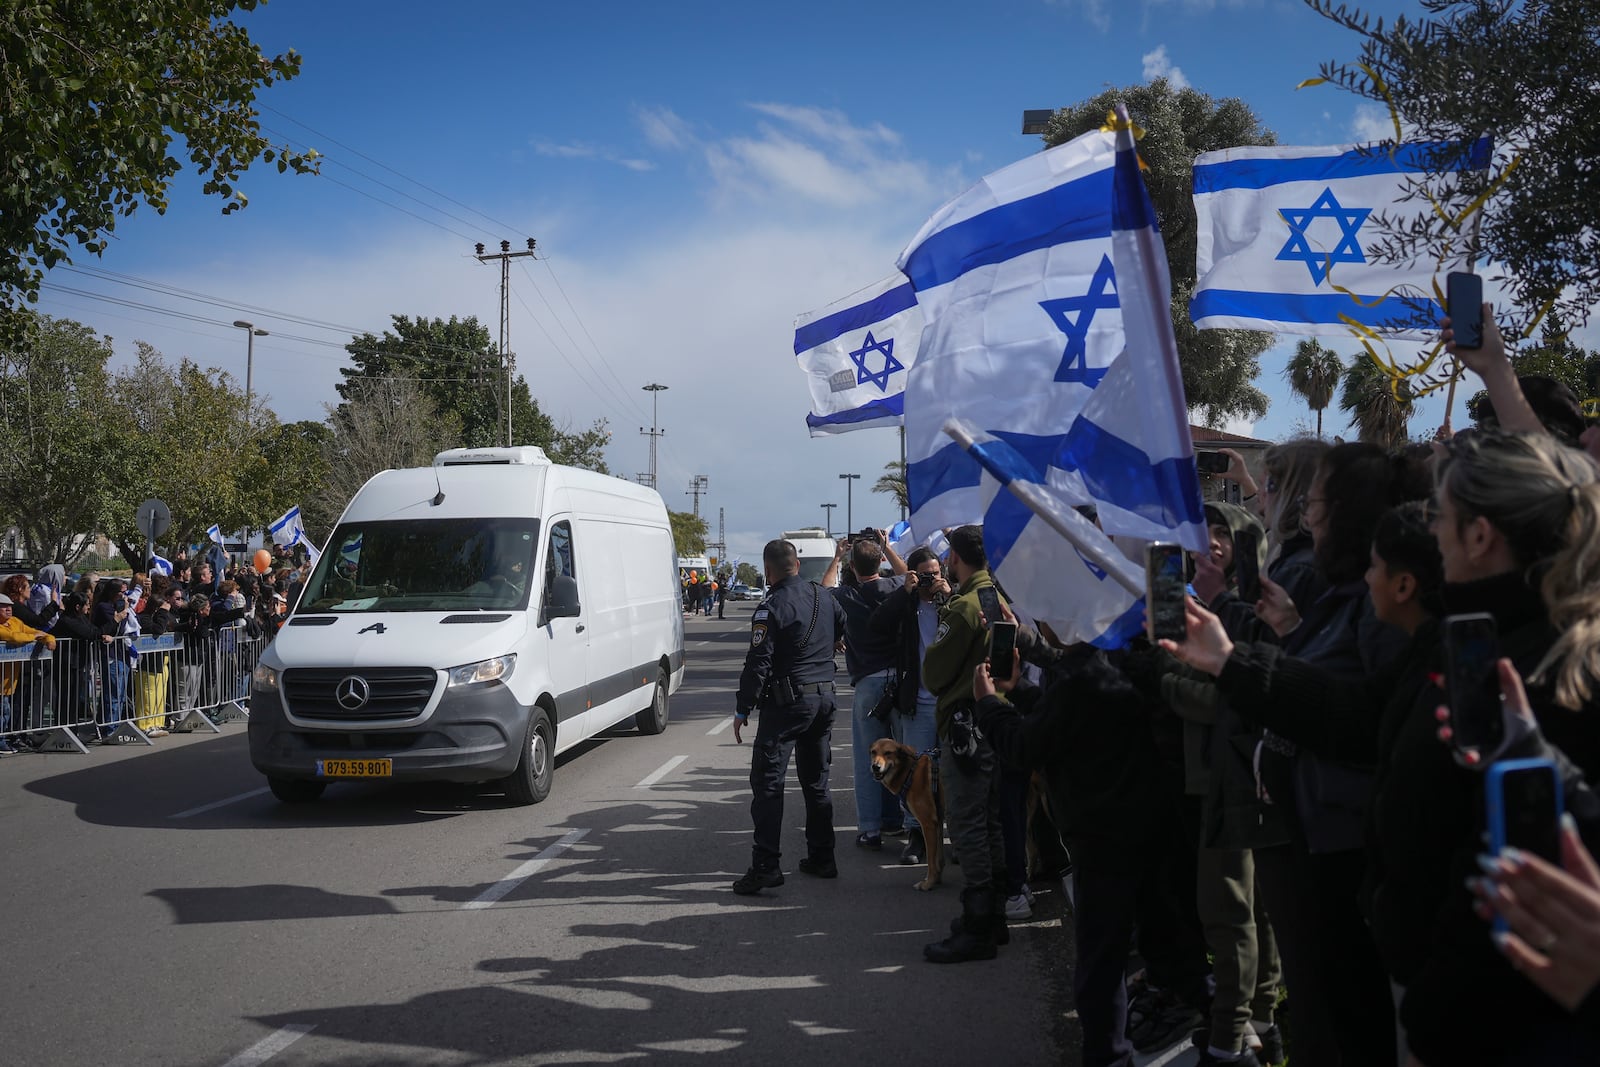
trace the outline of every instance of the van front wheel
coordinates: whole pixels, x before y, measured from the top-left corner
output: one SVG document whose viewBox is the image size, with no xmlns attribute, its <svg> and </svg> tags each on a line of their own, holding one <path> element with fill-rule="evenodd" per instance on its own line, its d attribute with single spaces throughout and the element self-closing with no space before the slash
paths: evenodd
<svg viewBox="0 0 1600 1067">
<path fill-rule="evenodd" d="M 553 776 L 553 731 L 548 713 L 544 708 L 536 706 L 533 710 L 520 761 L 515 771 L 504 780 L 508 798 L 516 805 L 531 805 L 543 801 L 550 793 Z"/>
<path fill-rule="evenodd" d="M 636 724 L 641 734 L 654 735 L 663 733 L 669 717 L 668 690 L 668 678 L 666 672 L 658 669 L 658 676 L 652 692 L 652 700 L 650 706 L 636 714 Z"/>
<path fill-rule="evenodd" d="M 321 781 L 275 777 L 268 777 L 268 784 L 273 794 L 280 802 L 288 804 L 308 803 L 319 799 L 326 788 L 326 782 Z"/>
</svg>

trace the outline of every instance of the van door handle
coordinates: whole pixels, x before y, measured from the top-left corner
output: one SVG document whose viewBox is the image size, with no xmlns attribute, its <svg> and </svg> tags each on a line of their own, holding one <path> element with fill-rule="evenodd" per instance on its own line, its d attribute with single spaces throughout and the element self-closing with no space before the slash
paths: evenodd
<svg viewBox="0 0 1600 1067">
<path fill-rule="evenodd" d="M 585 631 L 585 625 L 580 623 L 575 628 L 575 633 L 581 633 Z"/>
</svg>

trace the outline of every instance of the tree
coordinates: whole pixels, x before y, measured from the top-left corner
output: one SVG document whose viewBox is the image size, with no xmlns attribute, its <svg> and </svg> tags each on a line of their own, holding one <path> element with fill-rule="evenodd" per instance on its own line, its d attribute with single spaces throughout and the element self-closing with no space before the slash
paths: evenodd
<svg viewBox="0 0 1600 1067">
<path fill-rule="evenodd" d="M 1294 393 L 1303 399 L 1316 416 L 1316 435 L 1319 440 L 1323 437 L 1322 414 L 1333 398 L 1344 367 L 1339 355 L 1312 339 L 1308 338 L 1300 341 L 1286 367 L 1284 375 Z"/>
<path fill-rule="evenodd" d="M 275 426 L 259 434 L 258 443 L 268 471 L 267 477 L 293 490 L 298 498 L 291 502 L 301 504 L 303 522 L 308 535 L 320 544 L 330 532 L 339 513 L 325 510 L 326 495 L 321 490 L 326 483 L 329 469 L 328 447 L 333 435 L 332 429 L 324 423 L 304 420 Z"/>
<path fill-rule="evenodd" d="M 763 576 L 759 570 L 751 564 L 741 561 L 736 568 L 735 581 L 754 587 L 759 587 L 764 584 Z"/>
<path fill-rule="evenodd" d="M 318 519 L 331 525 L 357 491 L 370 477 L 386 469 L 430 466 L 436 454 L 460 439 L 460 425 L 455 414 L 441 412 L 417 381 L 389 378 L 359 380 L 340 387 L 347 400 L 340 406 L 327 405 L 329 432 L 321 443 L 324 475 L 312 497 L 314 512 Z"/>
<path fill-rule="evenodd" d="M 1323 63 L 1322 76 L 1354 94 L 1392 106 L 1409 140 L 1467 144 L 1487 132 L 1495 139 L 1498 159 L 1489 172 L 1449 173 L 1464 149 L 1438 156 L 1438 172 L 1416 182 L 1413 193 L 1431 196 L 1442 212 L 1425 212 L 1405 227 L 1379 217 L 1385 240 L 1368 251 L 1391 261 L 1438 255 L 1448 242 L 1459 246 L 1462 237 L 1454 222 L 1464 209 L 1499 179 L 1483 208 L 1476 254 L 1504 269 L 1502 276 L 1527 322 L 1550 302 L 1580 325 L 1600 299 L 1600 244 L 1593 239 L 1593 205 L 1600 197 L 1600 125 L 1593 120 L 1600 108 L 1600 41 L 1591 0 L 1426 0 L 1422 19 L 1398 17 L 1388 24 L 1333 0 L 1306 0 L 1314 11 L 1356 33 L 1360 40 L 1360 63 Z M 1518 164 L 1505 171 L 1513 154 Z"/>
<path fill-rule="evenodd" d="M 906 477 L 906 463 L 900 460 L 892 460 L 885 464 L 885 473 L 879 477 L 872 487 L 873 492 L 892 496 L 903 511 L 909 510 L 910 505 Z"/>
<path fill-rule="evenodd" d="M 1407 441 L 1407 424 L 1414 410 L 1409 383 L 1392 379 L 1369 358 L 1363 357 L 1355 360 L 1343 373 L 1343 383 L 1340 395 L 1340 409 L 1349 414 L 1360 441 L 1376 443 L 1386 448 L 1397 448 Z"/>
<path fill-rule="evenodd" d="M 1553 378 L 1570 388 L 1576 397 L 1590 409 L 1600 402 L 1600 353 L 1586 350 L 1571 341 L 1564 321 L 1557 312 L 1545 320 L 1539 343 L 1511 353 L 1509 359 L 1513 369 L 1518 376 L 1537 375 Z M 1468 414 L 1479 424 L 1494 421 L 1494 414 L 1486 391 L 1479 390 L 1467 403 Z"/>
<path fill-rule="evenodd" d="M 1272 335 L 1256 331 L 1195 329 L 1187 310 L 1196 284 L 1197 219 L 1192 198 L 1193 160 L 1202 152 L 1239 146 L 1275 144 L 1277 139 L 1243 101 L 1233 98 L 1218 101 L 1191 88 L 1176 89 L 1163 77 L 1146 84 L 1111 90 L 1054 114 L 1043 138 L 1052 147 L 1104 125 L 1107 113 L 1121 99 L 1135 122 L 1146 131 L 1137 148 L 1148 168 L 1145 175 L 1163 237 L 1171 279 L 1171 310 L 1188 404 L 1211 423 L 1234 417 L 1257 418 L 1267 413 L 1268 397 L 1252 383 L 1259 373 L 1258 356 L 1272 344 Z"/>
<path fill-rule="evenodd" d="M 392 328 L 380 338 L 370 333 L 355 337 L 346 349 L 354 366 L 340 369 L 345 380 L 335 387 L 347 403 L 362 382 L 401 378 L 414 382 L 436 411 L 452 413 L 457 421 L 457 436 L 443 447 L 492 447 L 506 443 L 504 366 L 487 329 L 475 318 L 426 319 L 392 315 Z M 603 419 L 578 433 L 558 426 L 537 404 L 525 379 L 519 376 L 512 383 L 512 440 L 540 447 L 555 461 L 608 473 L 602 451 L 611 436 Z"/>
<path fill-rule="evenodd" d="M 0 420 L 7 430 L 0 437 L 0 510 L 19 528 L 26 553 L 70 565 L 91 545 L 87 535 L 99 531 L 111 516 L 120 496 L 126 456 L 120 445 L 124 424 L 110 398 L 107 364 L 112 352 L 110 338 L 98 338 L 82 324 L 22 311 L 23 341 L 0 352 Z"/>
<path fill-rule="evenodd" d="M 301 59 L 294 51 L 268 58 L 229 16 L 256 7 L 256 0 L 142 0 L 134 4 L 8 3 L 0 14 L 0 85 L 6 119 L 0 126 L 0 308 L 11 340 L 19 337 L 25 321 L 14 316 L 18 298 L 35 301 L 43 270 L 65 261 L 74 243 L 97 255 L 103 251 L 118 219 L 132 214 L 141 203 L 164 213 L 169 185 L 183 167 L 174 151 L 175 140 L 203 180 L 202 193 L 222 197 L 224 214 L 243 208 L 248 198 L 234 183 L 257 158 L 298 173 L 316 170 L 315 151 L 295 152 L 263 138 L 253 105 L 258 91 L 299 75 Z"/>
<path fill-rule="evenodd" d="M 706 549 L 706 545 L 709 532 L 707 520 L 703 517 L 690 513 L 668 511 L 676 552 L 679 557 L 704 555 Z"/>
</svg>

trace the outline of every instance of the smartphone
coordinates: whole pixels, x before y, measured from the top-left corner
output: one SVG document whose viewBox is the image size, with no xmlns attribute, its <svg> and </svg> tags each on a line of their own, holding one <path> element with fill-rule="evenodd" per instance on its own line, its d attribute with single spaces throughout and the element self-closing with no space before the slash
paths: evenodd
<svg viewBox="0 0 1600 1067">
<path fill-rule="evenodd" d="M 1491 855 L 1496 855 L 1507 845 L 1535 855 L 1559 867 L 1561 862 L 1559 821 L 1564 805 L 1562 785 L 1554 762 L 1544 759 L 1504 760 L 1490 765 L 1485 774 L 1484 793 Z M 1499 932 L 1507 929 L 1504 919 L 1496 915 L 1494 926 Z"/>
<path fill-rule="evenodd" d="M 1233 549 L 1234 571 L 1239 599 L 1251 605 L 1259 601 L 1261 594 L 1259 566 L 1260 554 L 1259 548 L 1260 540 L 1258 531 L 1252 527 L 1245 527 L 1235 532 Z"/>
<path fill-rule="evenodd" d="M 995 623 L 1004 619 L 997 591 L 991 586 L 979 588 L 977 594 L 980 606 L 987 624 L 992 628 Z"/>
<path fill-rule="evenodd" d="M 1211 474 L 1223 474 L 1230 468 L 1230 458 L 1219 451 L 1211 450 L 1197 450 L 1195 454 L 1196 465 L 1199 472 Z"/>
<path fill-rule="evenodd" d="M 1017 624 L 1002 619 L 994 622 L 990 625 L 989 646 L 989 668 L 992 677 L 998 681 L 1010 678 L 1013 666 L 1013 657 L 1016 646 Z"/>
<path fill-rule="evenodd" d="M 1185 641 L 1187 632 L 1185 610 L 1186 586 L 1184 549 L 1178 544 L 1156 542 L 1148 545 L 1146 560 L 1146 608 L 1147 630 L 1152 643 L 1164 638 L 1179 642 Z"/>
<path fill-rule="evenodd" d="M 1447 308 L 1456 347 L 1467 349 L 1477 349 L 1483 346 L 1483 319 L 1482 315 L 1483 293 L 1481 276 L 1460 272 L 1451 272 L 1447 278 Z"/>
<path fill-rule="evenodd" d="M 1477 750 L 1487 753 L 1497 750 L 1504 739 L 1504 724 L 1497 666 L 1501 654 L 1495 621 L 1489 614 L 1451 615 L 1444 620 L 1445 684 L 1448 700 L 1453 745 L 1460 751 Z"/>
</svg>

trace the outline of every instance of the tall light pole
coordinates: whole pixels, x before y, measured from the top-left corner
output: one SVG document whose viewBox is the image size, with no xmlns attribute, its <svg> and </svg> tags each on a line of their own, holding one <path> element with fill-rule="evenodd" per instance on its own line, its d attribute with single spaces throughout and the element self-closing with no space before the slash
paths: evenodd
<svg viewBox="0 0 1600 1067">
<path fill-rule="evenodd" d="M 862 475 L 855 473 L 845 473 L 839 475 L 839 479 L 846 480 L 847 488 L 847 525 L 846 534 L 850 535 L 853 531 L 852 494 L 853 481 L 859 479 Z"/>
<path fill-rule="evenodd" d="M 832 509 L 837 508 L 837 503 L 824 503 L 820 506 L 825 509 L 825 513 L 827 537 L 832 540 L 831 525 L 831 517 Z"/>
<path fill-rule="evenodd" d="M 514 357 L 509 350 L 509 267 L 511 259 L 536 256 L 536 239 L 526 238 L 526 251 L 510 252 L 510 241 L 501 240 L 499 253 L 486 253 L 484 243 L 475 244 L 475 258 L 481 262 L 499 261 L 501 268 L 499 346 L 499 355 L 504 367 L 506 378 L 504 405 L 507 435 L 507 447 L 513 446 L 512 399 Z"/>
<path fill-rule="evenodd" d="M 641 388 L 652 393 L 652 427 L 647 431 L 640 426 L 640 433 L 650 436 L 648 485 L 652 488 L 657 488 L 657 438 L 664 435 L 664 429 L 658 429 L 658 404 L 659 392 L 667 390 L 667 386 L 656 383 L 650 383 Z"/>
<path fill-rule="evenodd" d="M 266 336 L 270 333 L 263 329 L 256 328 L 253 323 L 242 320 L 235 320 L 232 326 L 245 330 L 247 337 L 247 368 L 245 410 L 245 424 L 248 429 L 250 417 L 253 389 L 253 340 L 255 336 Z"/>
</svg>

